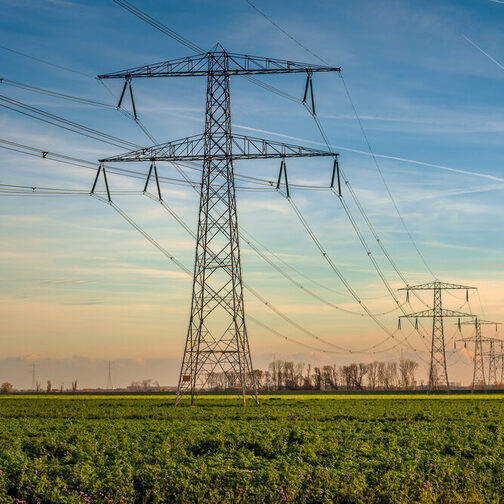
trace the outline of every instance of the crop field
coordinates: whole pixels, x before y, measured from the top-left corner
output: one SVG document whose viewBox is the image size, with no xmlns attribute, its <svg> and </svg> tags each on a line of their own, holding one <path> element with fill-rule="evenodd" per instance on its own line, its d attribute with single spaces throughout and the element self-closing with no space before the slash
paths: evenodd
<svg viewBox="0 0 504 504">
<path fill-rule="evenodd" d="M 173 407 L 173 397 L 165 396 L 42 396 L 38 397 L 8 396 L 0 399 L 0 503 L 188 503 L 192 502 L 231 503 L 249 502 L 352 503 L 501 503 L 504 497 L 504 395 L 435 397 L 431 396 L 263 396 L 260 406 L 240 407 L 237 399 L 229 397 L 203 397 L 196 407 Z"/>
</svg>

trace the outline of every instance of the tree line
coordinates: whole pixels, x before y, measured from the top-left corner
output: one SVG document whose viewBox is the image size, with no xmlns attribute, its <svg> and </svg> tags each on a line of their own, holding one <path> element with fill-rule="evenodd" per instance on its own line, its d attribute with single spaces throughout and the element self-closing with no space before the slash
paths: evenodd
<svg viewBox="0 0 504 504">
<path fill-rule="evenodd" d="M 408 359 L 402 359 L 398 361 L 375 361 L 368 363 L 352 363 L 345 365 L 331 364 L 333 365 L 313 366 L 308 363 L 279 360 L 272 361 L 266 370 L 256 369 L 254 373 L 258 389 L 262 391 L 293 390 L 403 390 L 413 389 L 417 386 L 416 375 L 418 363 Z M 238 376 L 233 373 L 212 373 L 208 378 L 207 386 L 215 391 L 235 388 L 238 384 Z"/>
</svg>

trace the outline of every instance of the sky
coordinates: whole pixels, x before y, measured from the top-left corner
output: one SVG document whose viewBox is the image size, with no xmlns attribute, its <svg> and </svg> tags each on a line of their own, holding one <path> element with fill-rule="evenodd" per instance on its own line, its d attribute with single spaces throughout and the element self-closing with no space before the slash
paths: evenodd
<svg viewBox="0 0 504 504">
<path fill-rule="evenodd" d="M 317 114 L 358 199 L 395 264 L 411 285 L 439 279 L 479 288 L 465 303 L 465 290 L 444 294 L 443 307 L 475 312 L 492 321 L 504 320 L 503 196 L 504 72 L 504 4 L 495 0 L 404 0 L 315 2 L 254 0 L 254 4 L 299 42 L 332 65 L 339 66 L 365 132 L 365 139 L 339 74 L 315 74 L 313 82 Z M 0 379 L 21 387 L 30 387 L 33 362 L 40 380 L 66 383 L 78 378 L 80 386 L 105 386 L 107 377 L 106 361 L 113 360 L 117 386 L 147 377 L 171 385 L 177 380 L 189 316 L 191 280 L 108 206 L 90 197 L 0 196 L 0 344 Z M 112 1 L 0 0 L 0 78 L 0 94 L 145 147 L 152 143 L 133 121 L 120 112 L 56 98 L 11 86 L 14 81 L 115 105 L 123 83 L 110 80 L 105 87 L 94 79 L 96 75 L 192 54 L 187 48 L 128 13 Z M 243 279 L 272 304 L 304 328 L 304 333 L 273 313 L 246 291 L 246 312 L 285 337 L 274 335 L 249 319 L 248 330 L 254 366 L 264 368 L 273 357 L 319 364 L 400 359 L 400 353 L 419 362 L 419 379 L 426 379 L 430 331 L 429 320 L 422 321 L 422 336 L 415 334 L 398 346 L 411 332 L 405 321 L 398 333 L 397 310 L 379 318 L 386 332 L 368 317 L 346 313 L 321 303 L 287 281 L 242 241 Z M 191 0 L 166 2 L 145 0 L 136 5 L 197 45 L 210 49 L 219 41 L 227 51 L 318 64 L 316 59 L 242 0 Z M 237 191 L 240 230 L 250 233 L 294 279 L 327 301 L 354 312 L 363 311 L 321 255 L 281 193 Z M 292 187 L 290 195 L 349 284 L 374 314 L 392 310 L 396 306 L 336 196 L 327 191 L 308 191 Z M 310 115 L 303 107 L 240 78 L 231 78 L 233 132 L 324 149 L 324 143 Z M 136 108 L 142 122 L 159 142 L 202 133 L 205 107 L 205 79 L 185 79 L 137 79 L 133 84 Z M 125 150 L 30 118 L 1 106 L 0 115 L 1 139 L 90 161 L 121 153 Z M 0 148 L 0 183 L 6 184 L 90 190 L 95 171 Z M 137 194 L 113 197 L 116 203 L 179 261 L 192 270 L 195 242 L 157 202 Z M 472 377 L 471 349 L 454 348 L 454 339 L 472 334 L 470 326 L 459 335 L 452 319 L 445 322 L 450 380 L 468 383 Z M 288 160 L 289 183 L 327 187 L 331 174 L 330 159 Z M 378 246 L 344 183 L 343 196 L 384 275 L 394 290 L 405 286 Z M 163 198 L 195 230 L 199 196 L 189 187 L 163 183 Z M 277 159 L 235 163 L 235 172 L 275 181 L 279 167 Z M 261 76 L 261 80 L 301 98 L 305 81 L 304 75 Z M 142 191 L 142 181 L 110 174 L 112 190 Z M 160 174 L 180 180 L 172 165 L 160 164 Z M 406 310 L 418 311 L 424 306 L 413 296 Z M 349 353 L 372 347 L 375 353 Z M 494 327 L 487 326 L 484 334 L 495 335 Z M 140 164 L 133 167 L 145 174 L 147 167 Z M 195 181 L 200 172 L 186 170 Z M 132 112 L 128 97 L 122 107 Z M 371 157 L 366 138 L 377 158 Z"/>
</svg>

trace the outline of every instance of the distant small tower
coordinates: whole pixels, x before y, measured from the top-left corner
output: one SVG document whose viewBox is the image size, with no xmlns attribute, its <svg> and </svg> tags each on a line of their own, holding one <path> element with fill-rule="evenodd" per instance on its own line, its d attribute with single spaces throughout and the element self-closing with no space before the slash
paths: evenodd
<svg viewBox="0 0 504 504">
<path fill-rule="evenodd" d="M 36 384 L 36 377 L 35 362 L 33 362 L 32 365 L 32 375 L 31 390 L 36 390 L 37 385 Z"/>
<path fill-rule="evenodd" d="M 108 374 L 106 390 L 113 390 L 112 377 L 112 373 L 111 362 L 109 359 L 108 364 Z"/>
<path fill-rule="evenodd" d="M 430 366 L 428 387 L 429 391 L 433 391 L 445 388 L 448 393 L 450 389 L 446 361 L 443 318 L 450 317 L 460 318 L 465 317 L 474 318 L 474 315 L 453 310 L 449 310 L 442 307 L 442 294 L 443 290 L 450 290 L 461 289 L 466 291 L 466 302 L 469 298 L 468 290 L 476 288 L 467 286 L 443 282 L 436 280 L 430 283 L 412 286 L 408 286 L 398 290 L 406 290 L 408 295 L 409 291 L 433 291 L 433 308 L 401 316 L 400 318 L 414 318 L 417 320 L 422 317 L 432 318 L 432 336 L 430 358 Z"/>
</svg>

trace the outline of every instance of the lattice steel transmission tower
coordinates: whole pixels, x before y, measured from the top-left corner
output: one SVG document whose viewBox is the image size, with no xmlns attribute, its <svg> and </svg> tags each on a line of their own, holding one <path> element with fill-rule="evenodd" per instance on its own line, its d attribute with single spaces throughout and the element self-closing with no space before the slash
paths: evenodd
<svg viewBox="0 0 504 504">
<path fill-rule="evenodd" d="M 498 358 L 495 347 L 496 339 L 492 338 L 488 341 L 489 345 L 489 350 L 484 355 L 489 358 L 488 375 L 488 385 L 497 385 L 497 366 Z"/>
<path fill-rule="evenodd" d="M 429 377 L 428 387 L 430 391 L 438 390 L 444 388 L 449 391 L 449 383 L 446 360 L 444 330 L 443 319 L 447 317 L 474 317 L 474 315 L 452 310 L 444 309 L 442 305 L 442 290 L 457 290 L 461 289 L 466 290 L 466 300 L 468 300 L 468 290 L 476 288 L 462 285 L 436 281 L 414 286 L 408 286 L 398 290 L 414 291 L 433 290 L 433 308 L 401 316 L 400 318 L 432 318 L 432 334 Z"/>
<path fill-rule="evenodd" d="M 109 359 L 108 364 L 108 371 L 107 384 L 106 389 L 109 390 L 113 390 L 112 373 L 111 361 Z"/>
<path fill-rule="evenodd" d="M 224 373 L 228 387 L 239 390 L 245 403 L 246 392 L 251 391 L 257 403 L 257 390 L 253 370 L 246 327 L 233 164 L 236 159 L 254 159 L 279 158 L 284 172 L 285 186 L 288 191 L 284 158 L 297 157 L 330 156 L 337 157 L 335 153 L 245 136 L 232 133 L 231 112 L 230 77 L 263 74 L 307 73 L 304 101 L 309 88 L 313 100 L 312 74 L 317 72 L 340 71 L 340 68 L 316 65 L 226 52 L 219 43 L 210 52 L 134 68 L 105 75 L 99 75 L 100 79 L 113 78 L 125 80 L 122 96 L 133 78 L 174 77 L 207 77 L 205 133 L 101 160 L 103 162 L 151 161 L 147 184 L 151 176 L 153 164 L 157 161 L 199 161 L 203 163 L 190 321 L 178 385 L 176 405 L 185 393 L 190 393 L 192 405 L 201 390 L 208 386 L 216 371 Z M 101 170 L 105 177 L 105 168 L 102 163 Z M 157 169 L 153 171 L 157 183 Z"/>
<path fill-rule="evenodd" d="M 500 377 L 499 383 L 502 384 L 504 383 L 504 342 L 503 340 L 499 340 L 500 351 L 499 354 Z"/>
<path fill-rule="evenodd" d="M 473 337 L 465 338 L 459 338 L 456 342 L 463 342 L 466 349 L 468 343 L 474 343 L 473 370 L 473 378 L 471 387 L 473 392 L 478 387 L 486 390 L 488 384 L 492 383 L 492 377 L 495 385 L 497 382 L 497 356 L 495 350 L 496 338 L 483 338 L 482 333 L 482 325 L 495 325 L 497 332 L 497 327 L 500 323 L 481 319 L 477 317 L 473 321 L 467 322 L 459 322 L 459 326 L 464 325 L 474 325 L 475 329 L 475 333 Z M 484 357 L 489 357 L 488 383 L 485 377 Z M 489 351 L 485 352 L 482 345 L 489 343 Z"/>
<path fill-rule="evenodd" d="M 32 364 L 32 375 L 31 386 L 31 390 L 36 390 L 36 365 L 34 361 Z"/>
</svg>

